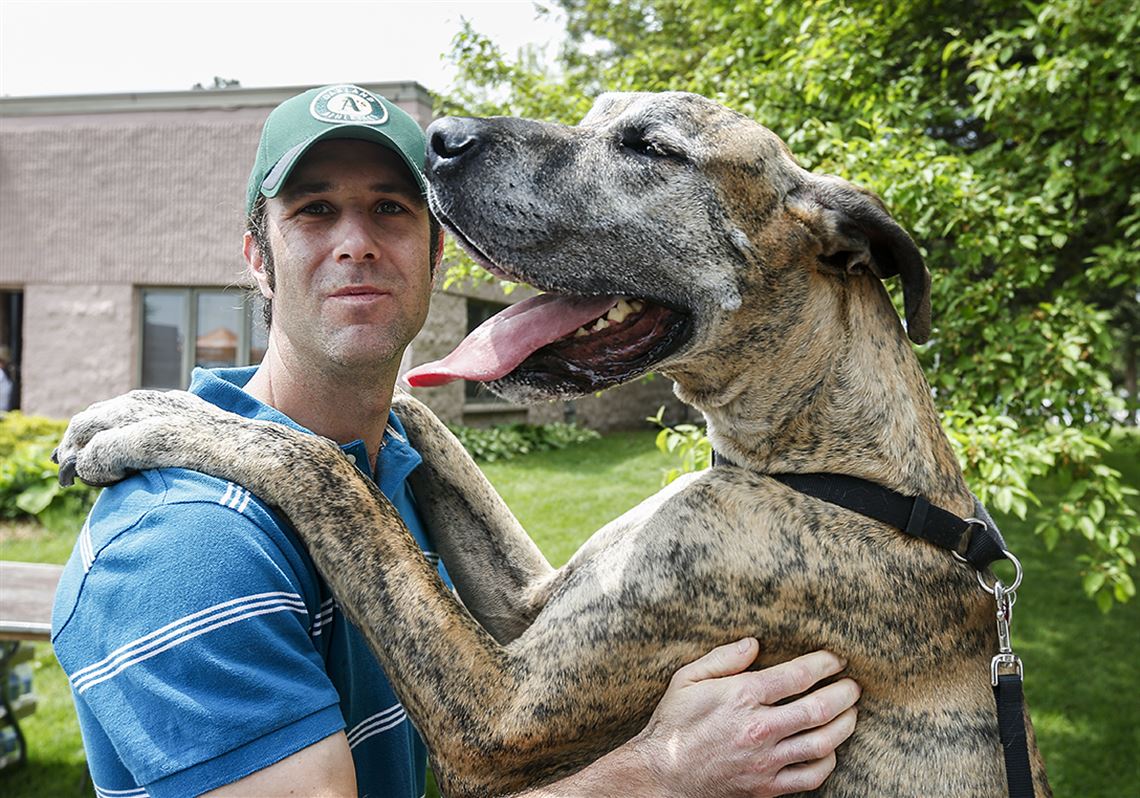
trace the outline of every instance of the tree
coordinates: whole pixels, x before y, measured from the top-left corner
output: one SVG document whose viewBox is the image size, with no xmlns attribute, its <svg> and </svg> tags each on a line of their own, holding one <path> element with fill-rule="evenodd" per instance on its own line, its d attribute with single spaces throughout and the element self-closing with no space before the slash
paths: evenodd
<svg viewBox="0 0 1140 798">
<path fill-rule="evenodd" d="M 808 169 L 836 173 L 876 191 L 922 247 L 934 278 L 935 338 L 919 351 L 969 481 L 987 505 L 1032 520 L 1050 548 L 1064 535 L 1081 535 L 1089 544 L 1079 563 L 1086 592 L 1105 609 L 1134 595 L 1135 546 L 1140 530 L 1119 473 L 1101 461 L 1111 425 L 1136 416 L 1136 344 L 1140 336 L 1140 144 L 1136 66 L 1140 62 L 1139 7 L 1124 0 L 897 0 L 738 0 L 558 0 L 567 17 L 568 43 L 554 59 L 527 51 L 512 59 L 469 26 L 457 36 L 451 52 L 460 76 L 445 109 L 576 121 L 603 90 L 687 90 L 706 95 L 760 121 L 783 137 Z M 1040 506 L 1030 480 L 1046 476 L 1063 482 L 1065 498 L 1056 506 Z"/>
</svg>

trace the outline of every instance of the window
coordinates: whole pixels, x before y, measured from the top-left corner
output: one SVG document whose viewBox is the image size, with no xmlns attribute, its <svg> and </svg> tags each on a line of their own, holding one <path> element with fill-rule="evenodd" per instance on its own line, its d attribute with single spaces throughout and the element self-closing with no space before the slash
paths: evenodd
<svg viewBox="0 0 1140 798">
<path fill-rule="evenodd" d="M 20 409 L 23 312 L 23 292 L 16 290 L 0 290 L 0 415 L 9 410 Z"/>
<path fill-rule="evenodd" d="M 509 306 L 504 303 L 491 302 L 467 298 L 467 334 L 469 334 L 486 320 Z M 481 382 L 471 381 L 465 381 L 465 403 L 481 403 L 502 402 L 505 401 L 483 386 Z"/>
<path fill-rule="evenodd" d="M 210 368 L 247 365 L 259 363 L 266 349 L 267 335 L 262 319 L 262 299 L 239 289 L 149 288 L 141 290 L 142 330 L 139 383 L 141 387 L 163 389 L 188 387 L 191 370 L 197 366 Z"/>
</svg>

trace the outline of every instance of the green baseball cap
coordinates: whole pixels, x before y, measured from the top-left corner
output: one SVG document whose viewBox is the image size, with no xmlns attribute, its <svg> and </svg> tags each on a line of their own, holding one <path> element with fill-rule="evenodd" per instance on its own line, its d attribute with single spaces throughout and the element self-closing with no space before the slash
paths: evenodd
<svg viewBox="0 0 1140 798">
<path fill-rule="evenodd" d="M 254 166 L 248 182 L 246 211 L 251 212 L 259 193 L 267 197 L 275 197 L 299 160 L 316 142 L 338 138 L 359 139 L 377 143 L 397 153 L 405 163 L 422 191 L 426 192 L 426 181 L 422 171 L 426 150 L 424 131 L 411 116 L 383 97 L 351 84 L 338 84 L 311 89 L 284 101 L 271 112 L 264 124 Z"/>
</svg>

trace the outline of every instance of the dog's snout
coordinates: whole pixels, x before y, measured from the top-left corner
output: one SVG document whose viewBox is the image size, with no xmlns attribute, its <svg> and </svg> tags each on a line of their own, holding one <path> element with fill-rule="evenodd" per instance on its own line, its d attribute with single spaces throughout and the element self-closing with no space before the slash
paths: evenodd
<svg viewBox="0 0 1140 798">
<path fill-rule="evenodd" d="M 446 117 L 432 123 L 427 130 L 428 145 L 427 152 L 427 164 L 429 169 L 436 169 L 443 165 L 456 162 L 463 157 L 473 154 L 481 144 L 476 125 L 478 120 L 453 117 Z"/>
</svg>

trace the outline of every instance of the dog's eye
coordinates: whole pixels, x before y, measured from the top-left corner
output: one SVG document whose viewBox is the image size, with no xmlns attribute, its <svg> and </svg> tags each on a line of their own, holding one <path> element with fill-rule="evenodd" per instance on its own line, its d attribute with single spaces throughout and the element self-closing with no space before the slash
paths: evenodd
<svg viewBox="0 0 1140 798">
<path fill-rule="evenodd" d="M 657 158 L 668 158 L 683 159 L 680 154 L 657 141 L 650 139 L 641 130 L 625 130 L 619 142 L 622 148 L 643 156 Z"/>
</svg>

